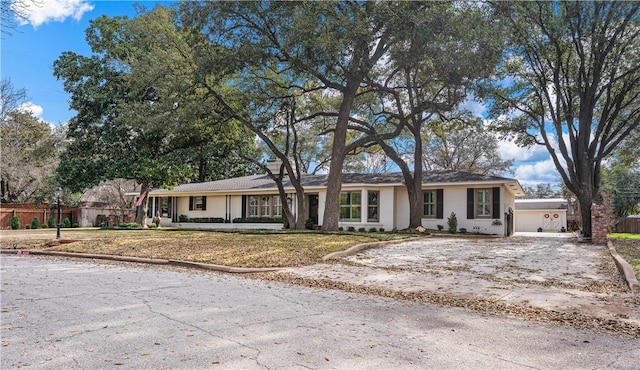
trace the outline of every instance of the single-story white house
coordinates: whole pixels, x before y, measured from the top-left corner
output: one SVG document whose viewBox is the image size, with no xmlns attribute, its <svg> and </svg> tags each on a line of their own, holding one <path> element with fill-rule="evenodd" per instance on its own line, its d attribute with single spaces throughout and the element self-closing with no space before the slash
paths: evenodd
<svg viewBox="0 0 640 370">
<path fill-rule="evenodd" d="M 517 199 L 515 202 L 515 212 L 516 216 L 515 231 L 520 232 L 534 232 L 538 231 L 547 232 L 560 232 L 567 229 L 567 218 L 568 202 L 564 199 Z"/>
<path fill-rule="evenodd" d="M 149 192 L 148 223 L 157 215 L 161 215 L 161 225 L 200 228 L 282 228 L 282 205 L 275 182 L 267 174 L 262 174 L 201 183 L 183 184 L 171 189 L 156 189 Z M 431 171 L 423 175 L 423 213 L 422 224 L 425 228 L 436 230 L 439 225 L 447 231 L 447 218 L 455 212 L 459 228 L 465 228 L 467 232 L 510 236 L 514 229 L 515 196 L 525 195 L 518 181 L 514 179 L 455 171 Z M 340 226 L 346 230 L 350 227 L 370 229 L 406 229 L 409 225 L 409 206 L 408 197 L 401 173 L 363 174 L 349 173 L 343 175 L 342 191 L 340 197 Z M 303 174 L 301 179 L 307 204 L 307 212 L 301 216 L 317 225 L 322 226 L 326 194 L 327 175 Z M 284 183 L 288 201 L 295 212 L 298 199 L 288 179 Z"/>
</svg>

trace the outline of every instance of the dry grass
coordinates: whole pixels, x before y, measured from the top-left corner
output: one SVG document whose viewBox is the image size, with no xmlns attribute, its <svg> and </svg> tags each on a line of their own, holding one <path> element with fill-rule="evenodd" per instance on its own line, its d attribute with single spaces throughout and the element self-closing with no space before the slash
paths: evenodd
<svg viewBox="0 0 640 370">
<path fill-rule="evenodd" d="M 62 230 L 62 241 L 75 241 L 48 247 L 55 242 L 55 230 L 14 231 L 3 231 L 0 239 L 2 248 L 10 248 L 16 242 L 19 248 L 36 248 L 57 251 L 114 255 L 161 259 L 173 259 L 240 267 L 283 267 L 300 266 L 318 263 L 324 255 L 343 250 L 357 244 L 380 240 L 366 234 L 358 235 L 308 233 L 236 233 L 200 231 L 126 230 Z"/>
</svg>

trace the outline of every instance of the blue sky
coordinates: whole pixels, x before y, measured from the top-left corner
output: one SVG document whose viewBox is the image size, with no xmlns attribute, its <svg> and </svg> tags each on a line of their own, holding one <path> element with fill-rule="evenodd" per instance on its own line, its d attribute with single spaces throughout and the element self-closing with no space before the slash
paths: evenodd
<svg viewBox="0 0 640 370">
<path fill-rule="evenodd" d="M 134 1 L 44 0 L 38 0 L 40 6 L 32 8 L 28 18 L 9 36 L 4 35 L 1 44 L 1 55 L 0 72 L 2 79 L 10 79 L 14 87 L 26 89 L 31 112 L 52 125 L 59 125 L 69 120 L 75 113 L 68 108 L 69 95 L 64 92 L 62 82 L 53 77 L 53 63 L 65 50 L 84 55 L 90 55 L 90 50 L 85 40 L 85 31 L 89 26 L 89 21 L 103 15 L 112 16 L 124 15 L 135 17 Z M 559 183 L 560 178 L 546 150 L 540 146 L 527 149 L 517 147 L 514 143 L 502 142 L 499 149 L 504 159 L 516 159 L 516 170 L 515 177 L 524 185 L 533 185 L 537 183 Z M 471 102 L 468 107 L 482 115 L 483 108 L 480 104 Z M 137 1 L 151 9 L 158 1 Z"/>
</svg>

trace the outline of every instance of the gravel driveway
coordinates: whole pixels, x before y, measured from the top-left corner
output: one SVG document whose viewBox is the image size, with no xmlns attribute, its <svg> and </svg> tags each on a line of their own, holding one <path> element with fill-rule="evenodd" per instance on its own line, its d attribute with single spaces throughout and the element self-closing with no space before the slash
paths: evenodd
<svg viewBox="0 0 640 370">
<path fill-rule="evenodd" d="M 357 255 L 347 257 L 346 260 L 373 267 L 407 269 L 435 274 L 442 274 L 448 271 L 464 272 L 477 277 L 494 280 L 499 279 L 531 283 L 559 282 L 563 284 L 586 289 L 598 284 L 606 284 L 610 276 L 599 267 L 610 258 L 606 249 L 596 246 L 576 243 L 576 239 L 569 234 L 541 234 L 535 236 L 516 236 L 509 238 L 445 238 L 441 237 L 395 245 L 384 248 L 369 250 Z"/>
<path fill-rule="evenodd" d="M 446 305 L 461 306 L 483 312 L 505 313 L 545 321 L 556 321 L 573 326 L 608 329 L 610 325 L 620 325 L 612 331 L 621 331 L 635 337 L 640 337 L 640 295 L 631 293 L 620 276 L 606 247 L 581 243 L 571 234 L 516 234 L 510 238 L 437 236 L 362 251 L 356 254 L 344 257 L 336 262 L 283 270 L 279 273 L 288 278 L 330 284 L 340 283 L 352 290 L 359 289 Z"/>
</svg>

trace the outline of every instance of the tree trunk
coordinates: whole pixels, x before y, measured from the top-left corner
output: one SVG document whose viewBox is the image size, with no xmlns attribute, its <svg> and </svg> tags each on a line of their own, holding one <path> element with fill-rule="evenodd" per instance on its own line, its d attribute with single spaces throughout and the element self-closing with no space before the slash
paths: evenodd
<svg viewBox="0 0 640 370">
<path fill-rule="evenodd" d="M 144 196 L 145 198 L 140 206 L 137 207 L 136 218 L 136 222 L 143 227 L 147 226 L 146 225 L 146 221 L 147 217 L 146 216 L 148 208 L 148 198 L 149 200 L 148 192 L 150 188 L 150 181 L 146 180 L 142 182 L 140 192 L 140 197 Z"/>
<path fill-rule="evenodd" d="M 420 134 L 421 128 L 421 123 L 415 122 L 412 130 L 415 144 L 414 157 L 414 170 L 412 182 L 407 182 L 406 185 L 409 195 L 410 219 L 409 229 L 414 229 L 422 225 L 423 202 L 422 181 L 423 174 L 422 161 L 421 162 L 423 151 L 422 142 Z M 405 175 L 406 182 L 408 180 Z M 411 192 L 408 190 L 412 188 Z"/>
<path fill-rule="evenodd" d="M 340 212 L 340 196 L 342 181 L 342 173 L 344 162 L 346 155 L 345 149 L 349 118 L 355 95 L 357 84 L 351 84 L 351 87 L 347 86 L 345 90 L 342 102 L 339 111 L 333 138 L 332 156 L 330 163 L 330 168 L 327 180 L 327 190 L 322 229 L 326 231 L 337 231 L 339 226 Z"/>
</svg>

